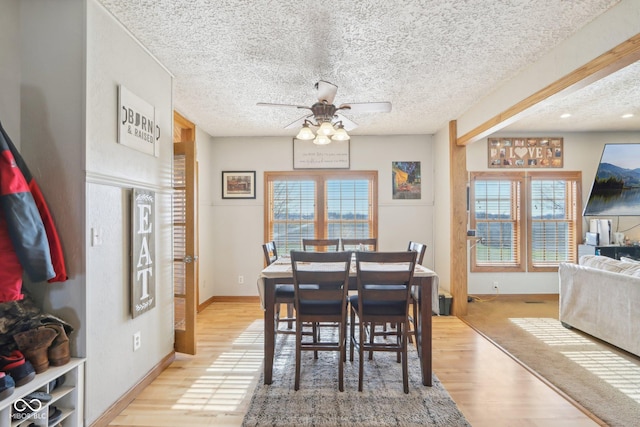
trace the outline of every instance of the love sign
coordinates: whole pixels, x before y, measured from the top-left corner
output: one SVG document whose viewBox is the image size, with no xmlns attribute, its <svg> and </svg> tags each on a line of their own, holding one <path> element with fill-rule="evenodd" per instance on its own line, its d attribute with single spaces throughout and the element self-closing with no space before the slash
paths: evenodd
<svg viewBox="0 0 640 427">
<path fill-rule="evenodd" d="M 559 168 L 563 167 L 563 138 L 558 137 L 538 138 L 488 138 L 488 166 L 491 168 Z"/>
</svg>

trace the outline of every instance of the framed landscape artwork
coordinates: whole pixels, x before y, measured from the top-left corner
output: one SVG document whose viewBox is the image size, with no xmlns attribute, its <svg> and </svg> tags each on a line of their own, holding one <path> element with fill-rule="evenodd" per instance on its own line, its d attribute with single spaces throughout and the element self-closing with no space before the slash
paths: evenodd
<svg viewBox="0 0 640 427">
<path fill-rule="evenodd" d="M 256 171 L 222 171 L 222 199 L 255 199 L 256 197 L 255 189 L 256 181 Z"/>
<path fill-rule="evenodd" d="M 583 213 L 584 216 L 635 216 L 640 215 L 640 144 L 634 143 L 620 143 L 618 144 L 605 144 L 587 203 Z"/>
</svg>

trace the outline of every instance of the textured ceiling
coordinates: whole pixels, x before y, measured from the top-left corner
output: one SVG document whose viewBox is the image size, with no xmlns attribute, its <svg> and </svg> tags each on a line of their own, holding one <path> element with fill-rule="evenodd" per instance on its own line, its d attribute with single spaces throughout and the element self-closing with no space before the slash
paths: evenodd
<svg viewBox="0 0 640 427">
<path fill-rule="evenodd" d="M 370 0 L 302 0 L 298 1 L 272 0 L 101 0 L 102 4 L 175 75 L 174 90 L 175 108 L 212 136 L 259 136 L 294 135 L 296 130 L 285 130 L 284 126 L 304 115 L 306 110 L 255 106 L 257 102 L 311 105 L 316 100 L 314 85 L 318 80 L 326 80 L 339 86 L 334 103 L 389 101 L 393 106 L 391 113 L 343 114 L 360 125 L 351 135 L 433 134 L 489 93 L 502 82 L 512 77 L 615 4 L 619 0 Z"/>
</svg>

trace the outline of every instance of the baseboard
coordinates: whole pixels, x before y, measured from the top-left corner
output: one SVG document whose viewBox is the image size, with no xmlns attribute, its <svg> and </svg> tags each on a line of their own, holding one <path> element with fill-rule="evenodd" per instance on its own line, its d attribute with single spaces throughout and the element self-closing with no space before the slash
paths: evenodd
<svg viewBox="0 0 640 427">
<path fill-rule="evenodd" d="M 211 302 L 229 302 L 256 303 L 260 304 L 260 300 L 259 296 L 216 296 L 211 298 Z"/>
<path fill-rule="evenodd" d="M 485 300 L 493 299 L 508 300 L 542 300 L 557 301 L 559 298 L 559 294 L 556 293 L 552 294 L 489 294 L 470 294 L 469 297 L 476 297 Z"/>
<path fill-rule="evenodd" d="M 208 299 L 199 305 L 198 304 L 197 312 L 200 312 L 210 305 L 215 302 L 223 302 L 246 303 L 260 303 L 260 298 L 257 296 L 213 296 Z"/>
<path fill-rule="evenodd" d="M 107 426 L 154 380 L 175 360 L 175 351 L 173 351 L 167 355 L 131 388 L 124 394 L 90 425 L 92 427 L 103 427 Z"/>
<path fill-rule="evenodd" d="M 199 313 L 214 302 L 214 298 L 216 297 L 211 297 L 202 303 L 198 305 L 197 310 L 198 314 Z"/>
</svg>

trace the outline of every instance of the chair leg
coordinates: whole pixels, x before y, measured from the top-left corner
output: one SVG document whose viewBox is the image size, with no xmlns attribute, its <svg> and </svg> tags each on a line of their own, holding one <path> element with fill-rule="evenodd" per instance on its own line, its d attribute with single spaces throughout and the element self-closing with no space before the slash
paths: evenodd
<svg viewBox="0 0 640 427">
<path fill-rule="evenodd" d="M 406 337 L 406 331 L 402 331 L 402 325 L 403 324 L 400 323 L 396 324 L 396 338 L 397 342 L 403 342 Z M 401 363 L 401 355 L 402 351 L 400 349 L 397 353 L 397 363 Z"/>
<path fill-rule="evenodd" d="M 345 342 L 346 334 L 346 324 L 343 322 L 340 326 L 339 338 L 340 346 L 339 371 L 339 391 L 342 392 L 344 391 L 344 361 L 346 361 L 346 340 Z"/>
<path fill-rule="evenodd" d="M 416 348 L 419 358 L 421 354 L 421 349 L 418 340 L 418 325 L 420 324 L 421 320 L 421 314 L 418 307 L 419 302 L 414 300 L 413 305 L 413 328 L 414 332 L 413 336 L 416 346 Z"/>
<path fill-rule="evenodd" d="M 359 372 L 358 389 L 361 393 L 363 390 L 363 381 L 364 347 L 365 338 L 364 327 L 364 323 L 360 318 L 359 325 L 359 330 L 360 334 L 359 339 Z"/>
<path fill-rule="evenodd" d="M 354 360 L 354 351 L 355 329 L 355 314 L 353 310 L 352 310 L 350 314 L 350 339 L 349 337 L 350 345 L 350 361 L 353 362 Z"/>
<path fill-rule="evenodd" d="M 286 308 L 287 306 L 287 318 L 290 319 L 294 318 L 293 317 L 293 304 L 291 303 L 287 303 Z M 288 330 L 293 328 L 293 322 L 294 321 L 290 320 L 287 323 Z"/>
<path fill-rule="evenodd" d="M 302 322 L 296 320 L 296 345 L 295 376 L 295 380 L 294 389 L 295 391 L 299 390 L 300 377 L 301 353 L 302 327 Z"/>
<path fill-rule="evenodd" d="M 318 324 L 317 322 L 313 322 L 312 327 L 313 338 L 313 342 L 315 345 L 318 341 Z M 318 359 L 318 351 L 314 351 L 314 359 Z"/>
<path fill-rule="evenodd" d="M 371 321 L 370 325 L 370 329 L 369 338 L 370 344 L 373 344 L 375 339 L 375 333 L 376 323 Z M 373 360 L 373 351 L 369 351 L 369 360 Z M 386 323 L 384 323 L 383 331 L 386 330 Z"/>
<path fill-rule="evenodd" d="M 398 325 L 398 329 L 402 329 L 402 337 L 401 335 L 402 343 L 402 359 L 403 381 L 403 385 L 404 393 L 407 394 L 409 393 L 408 380 L 408 366 L 407 355 L 408 357 L 407 350 L 407 336 L 408 322 L 403 323 L 405 324 L 399 323 Z"/>
</svg>

